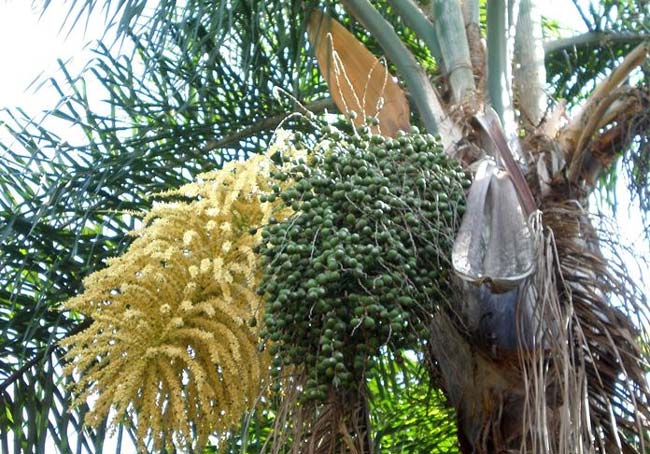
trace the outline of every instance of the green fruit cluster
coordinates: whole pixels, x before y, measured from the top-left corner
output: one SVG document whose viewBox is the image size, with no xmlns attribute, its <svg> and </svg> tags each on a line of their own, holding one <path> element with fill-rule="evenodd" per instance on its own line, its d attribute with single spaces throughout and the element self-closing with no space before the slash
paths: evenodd
<svg viewBox="0 0 650 454">
<path fill-rule="evenodd" d="M 321 140 L 308 160 L 293 160 L 274 176 L 278 182 L 268 200 L 281 199 L 282 203 L 293 208 L 295 214 L 282 222 L 272 221 L 263 229 L 260 251 L 263 257 L 264 274 L 259 291 L 265 296 L 265 326 L 261 337 L 270 345 L 276 371 L 287 365 L 303 365 L 307 374 L 305 399 L 323 400 L 330 386 L 351 387 L 361 378 L 382 346 L 393 349 L 416 348 L 427 320 L 444 297 L 450 268 L 449 260 L 452 243 L 464 206 L 464 194 L 469 182 L 460 165 L 443 154 L 440 144 L 433 136 L 415 131 L 392 138 L 371 134 L 367 125 L 349 133 L 328 125 L 320 129 Z"/>
</svg>

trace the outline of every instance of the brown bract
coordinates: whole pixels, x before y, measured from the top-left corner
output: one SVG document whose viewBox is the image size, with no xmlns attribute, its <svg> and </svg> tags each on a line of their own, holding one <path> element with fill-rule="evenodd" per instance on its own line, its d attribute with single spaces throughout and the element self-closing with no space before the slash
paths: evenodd
<svg viewBox="0 0 650 454">
<path fill-rule="evenodd" d="M 310 42 L 313 47 L 321 73 L 325 79 L 336 105 L 342 113 L 347 114 L 352 112 L 356 114 L 355 123 L 359 125 L 364 123 L 366 117 L 377 117 L 379 123 L 375 131 L 383 135 L 392 137 L 400 130 L 408 131 L 410 126 L 408 102 L 403 91 L 381 62 L 371 53 L 348 31 L 340 23 L 317 10 L 313 10 L 308 28 Z"/>
</svg>

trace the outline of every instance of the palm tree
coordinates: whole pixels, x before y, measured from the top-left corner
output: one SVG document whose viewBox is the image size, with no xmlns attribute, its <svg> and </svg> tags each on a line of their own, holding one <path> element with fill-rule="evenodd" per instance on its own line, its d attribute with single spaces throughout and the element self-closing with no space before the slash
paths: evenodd
<svg viewBox="0 0 650 454">
<path fill-rule="evenodd" d="M 63 375 L 66 349 L 58 341 L 87 329 L 94 322 L 61 305 L 82 290 L 82 279 L 127 249 L 133 238 L 126 234 L 139 224 L 134 213 L 152 207 L 151 195 L 184 185 L 198 174 L 265 151 L 277 126 L 302 131 L 306 125 L 288 114 L 354 110 L 349 101 L 376 66 L 351 69 L 364 52 L 384 57 L 407 94 L 406 116 L 399 121 L 393 112 L 381 121 L 416 125 L 440 138 L 447 154 L 473 173 L 486 154 L 508 163 L 506 178 L 494 167 L 476 178 L 468 197 L 467 212 L 483 223 L 464 222 L 458 235 L 469 239 L 453 248 L 458 272 L 453 298 L 430 316 L 425 350 L 404 356 L 384 351 L 360 402 L 360 427 L 327 430 L 334 444 L 306 440 L 279 436 L 283 401 L 244 418 L 242 428 L 228 439 L 227 450 L 252 453 L 271 446 L 337 448 L 360 452 L 549 452 L 646 452 L 650 443 L 646 297 L 628 276 L 626 265 L 605 250 L 616 243 L 615 232 L 601 232 L 588 216 L 588 197 L 595 189 L 608 188 L 626 171 L 642 211 L 647 212 L 649 100 L 647 2 L 600 1 L 585 8 L 574 2 L 589 32 L 559 39 L 556 24 L 540 17 L 537 1 L 392 0 L 371 3 L 366 0 L 254 2 L 184 2 L 108 2 L 105 11 L 133 51 L 117 57 L 109 45 L 97 43 L 97 58 L 77 77 L 61 66 L 64 80 L 50 79 L 62 99 L 40 123 L 21 110 L 3 112 L 3 124 L 13 140 L 1 143 L 5 156 L 0 166 L 2 311 L 1 424 L 3 452 L 44 451 L 50 441 L 62 452 L 101 452 L 107 435 L 106 419 L 90 429 L 82 424 L 89 405 L 70 407 L 72 375 Z M 96 2 L 78 0 L 70 5 L 71 27 L 97 7 Z M 347 74 L 353 94 L 342 93 L 349 86 L 327 73 L 334 53 Z M 326 19 L 318 23 L 331 33 L 314 32 L 314 7 L 343 24 L 349 36 Z M 55 120 L 74 127 L 81 135 L 67 140 Z M 120 424 L 116 438 L 136 436 L 133 427 Z M 304 417 L 327 428 L 322 412 Z M 86 87 L 101 87 L 101 97 Z"/>
</svg>

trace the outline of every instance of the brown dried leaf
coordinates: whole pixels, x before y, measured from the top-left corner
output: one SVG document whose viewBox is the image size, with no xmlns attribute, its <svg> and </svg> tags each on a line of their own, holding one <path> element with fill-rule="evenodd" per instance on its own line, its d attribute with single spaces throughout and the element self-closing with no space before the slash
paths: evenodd
<svg viewBox="0 0 650 454">
<path fill-rule="evenodd" d="M 340 111 L 346 114 L 356 112 L 355 124 L 361 124 L 366 116 L 376 116 L 380 123 L 374 131 L 387 136 L 394 136 L 398 130 L 408 130 L 410 126 L 408 104 L 405 94 L 381 62 L 360 42 L 338 22 L 315 9 L 311 15 L 308 31 L 310 42 L 314 48 L 319 67 L 327 83 L 333 98 Z"/>
</svg>

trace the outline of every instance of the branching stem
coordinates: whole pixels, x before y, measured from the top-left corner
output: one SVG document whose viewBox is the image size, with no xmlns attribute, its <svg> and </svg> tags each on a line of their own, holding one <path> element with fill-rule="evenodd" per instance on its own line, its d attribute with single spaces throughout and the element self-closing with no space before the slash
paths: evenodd
<svg viewBox="0 0 650 454">
<path fill-rule="evenodd" d="M 629 75 L 635 69 L 644 62 L 650 53 L 650 41 L 641 44 L 628 54 L 618 67 L 604 80 L 598 85 L 590 97 L 560 134 L 560 140 L 570 158 L 570 179 L 575 182 L 581 173 L 581 164 L 583 160 L 584 146 L 586 142 L 597 130 L 601 122 L 598 116 L 604 114 L 606 110 L 615 100 L 611 95 Z"/>
<path fill-rule="evenodd" d="M 265 118 L 251 125 L 227 135 L 217 140 L 208 141 L 202 152 L 208 152 L 217 149 L 227 147 L 231 145 L 236 145 L 244 139 L 262 131 L 271 129 L 276 127 L 287 117 L 287 113 L 280 114 Z M 331 108 L 333 111 L 336 107 L 332 97 L 315 101 L 304 106 L 299 106 L 296 111 L 318 113 Z"/>
</svg>

